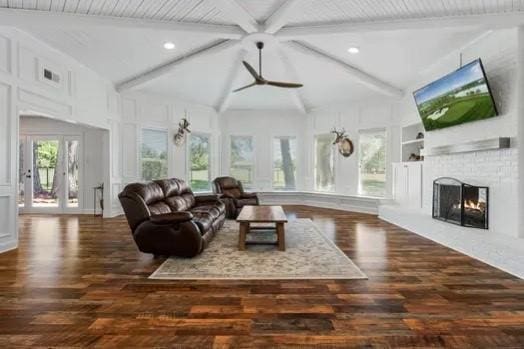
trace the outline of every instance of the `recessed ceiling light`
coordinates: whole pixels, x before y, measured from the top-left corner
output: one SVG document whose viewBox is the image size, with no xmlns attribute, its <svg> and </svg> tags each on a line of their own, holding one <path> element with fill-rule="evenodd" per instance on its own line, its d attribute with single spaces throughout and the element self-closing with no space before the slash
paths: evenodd
<svg viewBox="0 0 524 349">
<path fill-rule="evenodd" d="M 171 50 L 175 49 L 176 46 L 175 45 L 173 42 L 165 42 L 163 46 L 166 50 Z"/>
<path fill-rule="evenodd" d="M 348 48 L 348 52 L 351 54 L 356 54 L 360 52 L 360 49 L 358 47 L 354 46 L 355 47 L 350 47 Z"/>
</svg>

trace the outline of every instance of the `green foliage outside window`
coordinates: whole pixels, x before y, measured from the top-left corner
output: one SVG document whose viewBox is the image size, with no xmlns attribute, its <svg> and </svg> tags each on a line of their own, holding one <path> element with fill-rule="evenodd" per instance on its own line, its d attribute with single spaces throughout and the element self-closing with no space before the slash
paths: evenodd
<svg viewBox="0 0 524 349">
<path fill-rule="evenodd" d="M 235 178 L 241 181 L 246 188 L 253 184 L 253 169 L 254 155 L 253 140 L 251 136 L 231 136 L 231 160 L 230 175 Z"/>
<path fill-rule="evenodd" d="M 167 132 L 157 130 L 143 129 L 142 132 L 141 160 L 142 178 L 147 181 L 167 178 L 168 174 L 167 157 L 168 146 L 167 141 Z"/>
<path fill-rule="evenodd" d="M 210 190 L 210 139 L 208 135 L 192 133 L 190 137 L 189 149 L 190 153 L 190 168 L 191 172 L 190 175 L 191 187 L 193 191 L 206 191 Z"/>
<path fill-rule="evenodd" d="M 359 138 L 359 154 L 360 176 L 360 193 L 364 195 L 375 196 L 381 197 L 385 195 L 386 173 L 386 135 L 384 130 L 377 131 L 362 132 Z"/>
</svg>

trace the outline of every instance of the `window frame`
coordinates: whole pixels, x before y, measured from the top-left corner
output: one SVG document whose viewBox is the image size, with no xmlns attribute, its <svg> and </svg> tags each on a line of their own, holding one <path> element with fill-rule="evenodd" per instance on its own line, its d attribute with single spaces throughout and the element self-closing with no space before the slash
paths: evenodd
<svg viewBox="0 0 524 349">
<path fill-rule="evenodd" d="M 272 135 L 270 139 L 271 145 L 271 186 L 272 190 L 277 191 L 297 191 L 298 173 L 298 147 L 299 149 L 298 142 L 298 137 L 295 135 Z M 274 164 L 275 154 L 275 149 L 274 140 L 283 138 L 291 139 L 295 139 L 296 151 L 294 162 L 295 168 L 295 188 L 275 188 L 274 177 L 274 172 L 275 168 Z"/>
<path fill-rule="evenodd" d="M 253 155 L 252 158 L 252 177 L 251 182 L 253 183 L 249 183 L 241 182 L 245 189 L 253 189 L 256 181 L 256 172 L 257 168 L 256 165 L 257 161 L 256 152 L 256 137 L 252 134 L 230 134 L 228 137 L 228 155 L 227 153 L 228 160 L 228 164 L 227 173 L 232 176 L 231 172 L 232 164 L 231 150 L 232 150 L 231 144 L 234 137 L 247 137 L 251 138 L 252 150 Z"/>
<path fill-rule="evenodd" d="M 389 178 L 388 174 L 389 152 L 390 152 L 389 145 L 389 131 L 387 127 L 376 127 L 374 128 L 359 129 L 358 132 L 357 157 L 358 183 L 357 191 L 358 195 L 365 196 L 381 198 L 386 198 L 388 194 L 388 184 Z M 367 194 L 363 192 L 361 178 L 362 180 L 361 163 L 361 138 L 362 134 L 369 134 L 378 133 L 383 131 L 384 137 L 384 145 L 385 149 L 384 162 L 384 191 L 382 196 L 374 196 Z"/>
<path fill-rule="evenodd" d="M 144 130 L 163 132 L 166 134 L 166 162 L 167 176 L 169 179 L 170 171 L 170 143 L 169 145 L 170 134 L 169 130 L 165 128 L 146 126 L 142 126 L 140 129 L 138 148 L 138 163 L 139 167 L 138 171 L 140 179 L 143 181 L 151 181 L 144 178 L 143 171 L 143 167 L 142 146 L 144 142 L 143 136 L 144 134 Z M 150 179 L 153 180 L 155 179 Z"/>
<path fill-rule="evenodd" d="M 213 170 L 212 161 L 213 137 L 212 133 L 206 132 L 196 131 L 192 131 L 186 139 L 186 167 L 187 171 L 186 175 L 187 181 L 192 190 L 196 193 L 206 193 L 212 191 L 211 180 L 212 182 L 212 168 Z M 209 186 L 207 190 L 203 191 L 197 191 L 193 189 L 191 185 L 192 180 L 191 159 L 191 138 L 194 135 L 207 137 L 209 145 L 209 151 L 208 174 L 208 178 Z"/>
<path fill-rule="evenodd" d="M 331 190 L 320 190 L 317 186 L 317 147 L 316 149 L 317 142 L 317 138 L 321 136 L 331 135 L 331 132 L 324 132 L 322 133 L 317 133 L 313 135 L 313 163 L 312 161 L 313 167 L 313 187 L 315 192 L 326 193 L 336 193 L 337 187 L 337 165 L 338 161 L 336 155 L 337 153 L 334 148 L 334 144 L 331 148 L 331 151 L 333 159 L 333 184 Z"/>
</svg>

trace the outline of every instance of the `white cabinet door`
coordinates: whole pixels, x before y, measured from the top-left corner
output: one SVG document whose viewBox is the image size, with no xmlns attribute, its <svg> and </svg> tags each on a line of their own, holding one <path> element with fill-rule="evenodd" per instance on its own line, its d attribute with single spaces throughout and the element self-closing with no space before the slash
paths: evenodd
<svg viewBox="0 0 524 349">
<path fill-rule="evenodd" d="M 393 196 L 395 201 L 402 206 L 414 208 L 420 208 L 422 205 L 422 163 L 418 162 L 408 163 L 393 163 Z"/>
<path fill-rule="evenodd" d="M 408 175 L 407 182 L 408 194 L 407 192 L 409 206 L 415 208 L 422 208 L 422 163 L 412 163 L 407 165 L 408 170 L 407 171 Z"/>
<path fill-rule="evenodd" d="M 394 197 L 395 201 L 402 205 L 406 203 L 408 199 L 408 168 L 405 164 L 401 163 L 396 163 L 393 165 L 394 171 Z"/>
</svg>

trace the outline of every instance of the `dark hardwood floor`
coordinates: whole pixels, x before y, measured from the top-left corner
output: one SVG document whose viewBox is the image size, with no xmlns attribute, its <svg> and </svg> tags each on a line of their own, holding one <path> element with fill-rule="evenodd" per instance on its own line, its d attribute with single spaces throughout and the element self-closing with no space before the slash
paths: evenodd
<svg viewBox="0 0 524 349">
<path fill-rule="evenodd" d="M 20 216 L 20 249 L 0 255 L 0 348 L 33 347 L 145 347 L 198 348 L 299 347 L 384 348 L 395 347 L 524 348 L 524 281 L 454 251 L 368 215 L 299 206 L 286 206 L 289 217 L 310 217 L 367 275 L 369 280 L 251 281 L 163 281 L 146 279 L 163 261 L 137 252 L 124 218 L 104 219 L 87 216 Z"/>
</svg>

